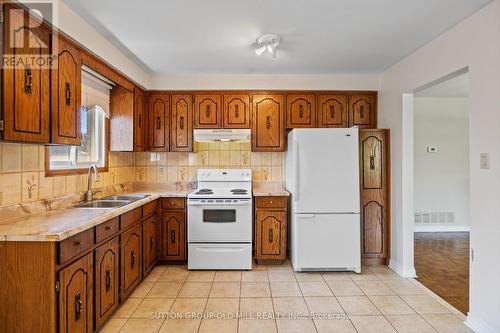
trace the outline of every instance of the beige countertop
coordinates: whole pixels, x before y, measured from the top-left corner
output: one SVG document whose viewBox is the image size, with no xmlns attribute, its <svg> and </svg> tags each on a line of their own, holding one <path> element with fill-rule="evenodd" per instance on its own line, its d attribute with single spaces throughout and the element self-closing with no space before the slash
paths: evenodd
<svg viewBox="0 0 500 333">
<path fill-rule="evenodd" d="M 253 183 L 253 196 L 289 196 L 290 194 L 283 186 L 281 183 L 277 182 L 257 182 Z"/>
<path fill-rule="evenodd" d="M 25 216 L 10 220 L 4 221 L 0 223 L 0 241 L 48 241 L 53 242 L 63 240 L 106 221 L 161 197 L 186 197 L 188 193 L 193 190 L 190 188 L 173 188 L 167 188 L 135 189 L 131 192 L 125 194 L 145 194 L 150 196 L 118 208 L 102 209 L 82 209 L 70 207 L 62 209 L 49 210 L 42 214 Z"/>
</svg>

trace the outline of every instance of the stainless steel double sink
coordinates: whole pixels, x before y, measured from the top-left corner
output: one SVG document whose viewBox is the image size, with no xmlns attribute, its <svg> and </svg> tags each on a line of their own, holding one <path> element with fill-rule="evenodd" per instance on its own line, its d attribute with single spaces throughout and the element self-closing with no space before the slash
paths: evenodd
<svg viewBox="0 0 500 333">
<path fill-rule="evenodd" d="M 99 199 L 81 203 L 74 206 L 75 208 L 90 209 L 105 209 L 116 208 L 124 206 L 131 203 L 145 198 L 150 195 L 112 195 L 114 196 L 109 196 Z"/>
</svg>

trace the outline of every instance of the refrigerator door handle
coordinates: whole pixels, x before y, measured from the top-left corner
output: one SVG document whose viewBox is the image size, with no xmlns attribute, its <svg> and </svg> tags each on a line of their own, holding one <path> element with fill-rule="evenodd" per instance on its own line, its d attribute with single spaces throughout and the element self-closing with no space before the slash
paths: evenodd
<svg viewBox="0 0 500 333">
<path fill-rule="evenodd" d="M 298 142 L 295 142 L 294 149 L 294 153 L 295 161 L 294 159 L 295 171 L 295 185 L 294 202 L 297 202 L 298 200 L 299 188 L 299 156 L 298 157 L 299 151 L 298 146 Z"/>
</svg>

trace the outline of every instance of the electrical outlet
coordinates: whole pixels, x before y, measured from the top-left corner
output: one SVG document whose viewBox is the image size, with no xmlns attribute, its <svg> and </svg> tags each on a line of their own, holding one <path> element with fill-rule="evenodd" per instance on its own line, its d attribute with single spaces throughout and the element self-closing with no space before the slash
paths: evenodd
<svg viewBox="0 0 500 333">
<path fill-rule="evenodd" d="M 426 148 L 428 153 L 436 153 L 438 150 L 436 146 L 427 146 Z"/>
<path fill-rule="evenodd" d="M 480 153 L 480 169 L 490 169 L 490 162 L 489 153 Z"/>
</svg>

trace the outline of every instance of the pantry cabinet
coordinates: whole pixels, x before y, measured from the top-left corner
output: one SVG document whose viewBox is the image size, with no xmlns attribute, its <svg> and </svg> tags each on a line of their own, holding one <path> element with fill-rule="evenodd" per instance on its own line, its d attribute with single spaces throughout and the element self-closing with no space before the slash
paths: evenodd
<svg viewBox="0 0 500 333">
<path fill-rule="evenodd" d="M 318 123 L 318 127 L 337 128 L 343 128 L 347 127 L 348 121 L 348 96 L 345 94 L 319 94 L 318 97 L 318 105 L 317 109 Z"/>
<path fill-rule="evenodd" d="M 163 209 L 162 216 L 162 235 L 161 258 L 163 260 L 180 261 L 186 261 L 186 249 L 187 245 L 186 240 L 186 213 L 185 198 L 164 198 L 162 202 Z"/>
<path fill-rule="evenodd" d="M 223 115 L 223 127 L 228 129 L 237 128 L 250 128 L 250 96 L 247 94 L 224 94 Z"/>
<path fill-rule="evenodd" d="M 121 290 L 123 299 L 127 298 L 136 285 L 140 282 L 142 273 L 142 224 L 138 224 L 121 235 Z"/>
<path fill-rule="evenodd" d="M 196 94 L 195 97 L 194 120 L 194 128 L 222 128 L 222 96 L 219 94 Z"/>
<path fill-rule="evenodd" d="M 148 149 L 147 140 L 147 118 L 146 101 L 145 92 L 141 89 L 136 87 L 134 90 L 134 119 L 133 123 L 134 127 L 133 133 L 134 143 L 133 151 L 145 151 Z"/>
<path fill-rule="evenodd" d="M 60 332 L 69 333 L 89 333 L 93 331 L 93 266 L 92 253 L 88 254 L 59 272 L 59 322 Z"/>
<path fill-rule="evenodd" d="M 80 121 L 81 107 L 81 87 L 82 83 L 81 68 L 81 55 L 80 50 L 71 43 L 60 37 L 57 42 L 58 51 L 56 62 L 56 66 L 53 70 L 52 75 L 52 108 L 51 113 L 52 125 L 51 123 L 52 135 L 51 142 L 57 144 L 80 145 L 81 141 Z"/>
<path fill-rule="evenodd" d="M 348 127 L 356 126 L 362 129 L 373 129 L 377 127 L 377 92 L 373 93 L 351 93 L 349 97 L 349 106 Z"/>
<path fill-rule="evenodd" d="M 286 126 L 288 129 L 297 128 L 312 128 L 316 127 L 316 107 L 315 98 L 316 98 L 314 94 L 287 94 L 286 117 Z"/>
<path fill-rule="evenodd" d="M 181 151 L 188 152 L 192 151 L 193 121 L 192 119 L 193 115 L 193 100 L 192 95 L 187 94 L 179 95 L 171 95 L 171 136 L 170 151 Z"/>
<path fill-rule="evenodd" d="M 49 59 L 52 53 L 51 46 L 51 32 L 45 25 L 41 24 L 35 16 L 21 10 L 13 10 L 14 6 L 10 4 L 4 4 L 2 8 L 4 17 L 4 26 L 11 29 L 2 29 L 4 65 L 2 69 L 2 109 L 3 113 L 0 125 L 1 138 L 4 140 L 43 143 L 50 143 L 51 128 L 50 130 L 51 91 L 50 80 L 51 72 Z M 23 36 L 34 36 L 28 40 Z M 36 42 L 32 41 L 36 36 Z"/>
<path fill-rule="evenodd" d="M 255 197 L 255 259 L 259 262 L 266 262 L 270 263 L 277 262 L 281 262 L 286 259 L 287 239 L 287 197 Z"/>
<path fill-rule="evenodd" d="M 169 95 L 165 94 L 149 94 L 148 98 L 149 118 L 149 151 L 169 151 L 170 147 L 169 143 L 170 141 L 170 118 Z"/>
<path fill-rule="evenodd" d="M 362 258 L 365 264 L 372 263 L 385 264 L 388 258 L 389 248 L 389 228 L 390 224 L 389 217 L 389 188 L 390 184 L 389 177 L 389 130 L 385 129 L 378 129 L 376 130 L 360 130 L 360 139 L 361 201 L 362 247 Z"/>
<path fill-rule="evenodd" d="M 252 151 L 284 151 L 286 146 L 285 143 L 285 123 L 284 96 L 281 94 L 268 94 L 264 95 L 252 95 Z"/>
</svg>

